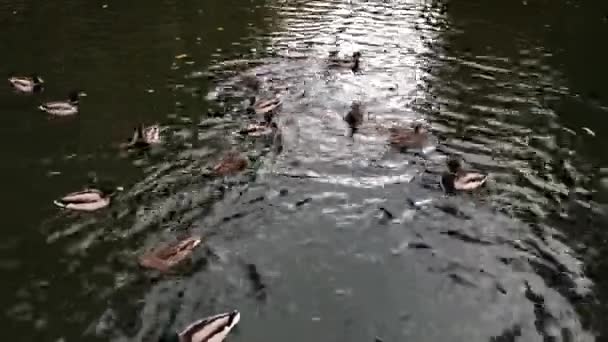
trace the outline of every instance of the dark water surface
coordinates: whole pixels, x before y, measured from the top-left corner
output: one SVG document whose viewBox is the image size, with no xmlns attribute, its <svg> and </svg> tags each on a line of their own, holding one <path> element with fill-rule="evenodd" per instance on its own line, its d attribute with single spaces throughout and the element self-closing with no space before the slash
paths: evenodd
<svg viewBox="0 0 608 342">
<path fill-rule="evenodd" d="M 448 1 L 256 1 L 66 1 L 36 2 L 24 0 L 0 3 L 1 41 L 0 74 L 39 72 L 47 82 L 47 90 L 36 96 L 19 96 L 6 87 L 0 93 L 1 204 L 0 267 L 2 278 L 3 339 L 13 341 L 155 341 L 165 329 L 179 329 L 198 317 L 237 308 L 243 316 L 230 341 L 590 341 L 607 337 L 608 293 L 607 264 L 608 136 L 607 50 L 602 40 L 608 33 L 608 4 L 604 1 Z M 284 105 L 278 119 L 283 149 L 267 139 L 241 138 L 231 133 L 249 123 L 242 101 L 249 95 L 238 82 L 244 74 L 258 76 L 264 95 L 282 91 Z M 205 235 L 205 247 L 195 251 L 191 269 L 165 277 L 139 269 L 135 258 L 149 248 L 187 233 Z M 85 186 L 91 171 L 126 187 L 109 209 L 87 215 L 62 212 L 52 205 L 53 198 Z M 437 184 L 448 154 L 460 155 L 468 165 L 491 173 L 489 186 L 474 194 L 446 198 Z M 417 120 L 427 122 L 441 147 L 427 155 L 399 153 L 387 146 L 387 128 L 394 124 L 408 125 Z M 162 124 L 164 145 L 146 153 L 126 155 L 116 148 L 139 122 Z M 52 119 L 34 109 L 41 100 L 60 98 L 73 88 L 86 91 L 78 117 Z M 246 173 L 226 178 L 203 177 L 203 170 L 230 149 L 244 152 L 254 161 Z M 346 55 L 362 51 L 362 72 L 327 70 L 324 59 L 332 49 Z M 350 138 L 343 118 L 353 101 L 361 101 L 367 112 L 358 133 Z"/>
</svg>

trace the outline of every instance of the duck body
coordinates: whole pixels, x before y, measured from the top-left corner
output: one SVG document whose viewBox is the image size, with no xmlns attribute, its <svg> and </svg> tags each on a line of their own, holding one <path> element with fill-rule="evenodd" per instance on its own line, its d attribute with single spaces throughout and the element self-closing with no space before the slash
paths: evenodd
<svg viewBox="0 0 608 342">
<path fill-rule="evenodd" d="M 263 116 L 265 121 L 268 123 L 271 121 L 274 115 L 279 110 L 282 105 L 282 101 L 280 97 L 276 96 L 271 98 L 263 99 L 257 99 L 254 95 L 249 99 L 250 103 L 248 109 L 247 108 L 248 113 Z"/>
<path fill-rule="evenodd" d="M 243 170 L 248 167 L 249 163 L 247 158 L 236 152 L 229 152 L 220 162 L 213 167 L 213 172 L 217 175 L 225 176 L 239 172 Z"/>
<path fill-rule="evenodd" d="M 79 211 L 95 211 L 109 206 L 110 202 L 110 195 L 99 190 L 95 189 L 87 189 L 85 190 L 71 193 L 59 199 L 54 201 L 54 204 L 62 208 Z"/>
<path fill-rule="evenodd" d="M 351 135 L 355 133 L 363 121 L 363 112 L 361 104 L 358 102 L 353 102 L 350 110 L 344 118 L 344 120 L 348 125 L 351 130 Z"/>
<path fill-rule="evenodd" d="M 471 191 L 479 188 L 483 186 L 487 180 L 488 175 L 477 172 L 463 170 L 459 161 L 454 159 L 448 160 L 448 172 L 444 173 L 441 178 L 441 185 L 446 193 L 454 193 L 460 191 Z"/>
<path fill-rule="evenodd" d="M 37 92 L 42 90 L 44 81 L 37 75 L 31 75 L 33 76 L 25 77 L 13 76 L 9 77 L 8 81 L 12 88 L 19 92 L 26 93 L 30 93 Z"/>
<path fill-rule="evenodd" d="M 413 129 L 394 127 L 389 129 L 389 141 L 392 146 L 401 149 L 413 149 L 424 148 L 428 144 L 429 140 L 428 135 L 426 131 L 421 125 L 417 124 Z"/>
<path fill-rule="evenodd" d="M 233 328 L 240 322 L 240 313 L 235 310 L 230 312 L 216 315 L 202 319 L 192 323 L 179 333 L 172 333 L 168 336 L 163 336 L 160 342 L 222 342 Z"/>
<path fill-rule="evenodd" d="M 164 272 L 168 272 L 176 266 L 184 262 L 189 257 L 190 257 L 194 249 L 200 245 L 201 241 L 200 237 L 188 237 L 186 239 L 160 247 L 144 255 L 139 258 L 139 264 L 143 267 L 155 269 Z"/>
<path fill-rule="evenodd" d="M 69 94 L 69 99 L 65 101 L 59 101 L 47 102 L 39 106 L 40 110 L 52 115 L 57 116 L 68 116 L 73 115 L 78 113 L 79 109 L 79 95 L 76 91 Z"/>
<path fill-rule="evenodd" d="M 255 137 L 267 136 L 271 135 L 276 132 L 278 128 L 275 122 L 269 124 L 265 123 L 258 123 L 250 124 L 245 128 L 239 131 L 239 134 L 244 135 Z"/>
<path fill-rule="evenodd" d="M 354 72 L 358 72 L 360 69 L 360 63 L 361 53 L 357 51 L 353 53 L 352 57 L 345 59 L 339 58 L 336 51 L 330 53 L 328 66 L 331 68 L 346 68 L 350 69 Z"/>
</svg>

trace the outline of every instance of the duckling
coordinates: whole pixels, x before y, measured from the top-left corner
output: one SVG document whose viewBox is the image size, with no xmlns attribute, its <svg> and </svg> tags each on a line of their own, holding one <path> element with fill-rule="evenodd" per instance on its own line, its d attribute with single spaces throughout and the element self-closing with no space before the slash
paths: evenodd
<svg viewBox="0 0 608 342">
<path fill-rule="evenodd" d="M 449 172 L 443 174 L 441 178 L 441 185 L 445 192 L 449 193 L 453 193 L 457 191 L 464 191 L 477 189 L 485 184 L 488 176 L 480 173 L 462 170 L 461 162 L 455 158 L 450 158 L 447 162 L 448 170 Z"/>
<path fill-rule="evenodd" d="M 201 237 L 192 236 L 182 240 L 159 247 L 150 252 L 145 254 L 139 258 L 139 265 L 146 268 L 152 268 L 164 272 L 169 272 L 171 269 L 185 261 L 192 253 L 195 248 L 201 244 Z"/>
<path fill-rule="evenodd" d="M 235 151 L 231 151 L 226 154 L 213 168 L 212 171 L 217 175 L 224 176 L 236 173 L 241 171 L 248 167 L 249 163 L 248 158 Z"/>
<path fill-rule="evenodd" d="M 351 109 L 343 119 L 348 125 L 351 131 L 350 136 L 351 136 L 357 131 L 363 120 L 363 112 L 361 104 L 356 101 L 351 104 Z"/>
<path fill-rule="evenodd" d="M 54 201 L 54 204 L 62 208 L 78 211 L 84 211 L 89 212 L 98 210 L 106 207 L 110 205 L 111 198 L 119 191 L 123 191 L 123 187 L 118 187 L 113 190 L 102 190 L 93 188 L 89 188 L 81 191 L 68 194 L 61 198 Z"/>
<path fill-rule="evenodd" d="M 402 149 L 417 148 L 423 148 L 427 143 L 429 139 L 427 130 L 419 123 L 414 125 L 412 130 L 404 128 L 397 127 L 393 127 L 389 129 L 390 136 L 389 137 L 389 141 L 392 146 Z"/>
<path fill-rule="evenodd" d="M 24 93 L 31 93 L 40 91 L 43 87 L 44 80 L 36 74 L 34 74 L 28 77 L 10 76 L 8 80 L 9 83 L 16 91 Z"/>
<path fill-rule="evenodd" d="M 77 114 L 79 110 L 79 100 L 80 94 L 75 91 L 70 93 L 67 101 L 60 101 L 48 102 L 43 104 L 39 106 L 39 109 L 49 114 L 57 116 L 67 116 Z"/>
<path fill-rule="evenodd" d="M 192 323 L 182 331 L 178 333 L 172 332 L 161 337 L 160 342 L 220 342 L 224 341 L 229 332 L 237 325 L 240 320 L 240 313 L 235 310 L 231 312 L 220 314 L 202 319 Z"/>
<path fill-rule="evenodd" d="M 353 53 L 352 58 L 348 59 L 343 59 L 339 58 L 335 52 L 330 53 L 329 60 L 329 68 L 348 68 L 357 73 L 360 69 L 360 64 L 361 52 L 357 51 Z"/>
<path fill-rule="evenodd" d="M 278 111 L 282 105 L 282 101 L 280 97 L 276 96 L 272 98 L 260 100 L 253 96 L 249 100 L 249 106 L 247 110 L 249 114 L 254 115 L 263 115 L 266 122 L 270 122 L 276 111 Z"/>
<path fill-rule="evenodd" d="M 135 129 L 132 137 L 128 143 L 122 145 L 123 147 L 130 148 L 145 148 L 157 144 L 161 142 L 160 131 L 160 126 L 156 124 L 148 127 L 141 125 Z"/>
</svg>

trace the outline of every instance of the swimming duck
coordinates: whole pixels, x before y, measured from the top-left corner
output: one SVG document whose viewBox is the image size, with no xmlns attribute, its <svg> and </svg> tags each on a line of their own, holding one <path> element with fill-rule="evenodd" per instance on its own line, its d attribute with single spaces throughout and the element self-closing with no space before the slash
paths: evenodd
<svg viewBox="0 0 608 342">
<path fill-rule="evenodd" d="M 259 100 L 255 96 L 251 96 L 249 100 L 249 106 L 247 110 L 250 114 L 263 115 L 265 121 L 270 122 L 275 113 L 282 105 L 282 101 L 280 97 L 276 96 L 272 98 Z"/>
<path fill-rule="evenodd" d="M 331 52 L 329 58 L 329 68 L 348 68 L 355 72 L 359 71 L 360 67 L 360 63 L 361 53 L 357 51 L 353 53 L 352 58 L 343 59 L 339 58 L 336 52 Z"/>
<path fill-rule="evenodd" d="M 212 169 L 215 174 L 223 176 L 233 174 L 241 171 L 248 167 L 249 163 L 248 158 L 235 151 L 231 151 L 226 154 Z"/>
<path fill-rule="evenodd" d="M 145 254 L 139 258 L 139 263 L 142 267 L 151 268 L 164 272 L 169 272 L 171 268 L 175 267 L 185 261 L 192 253 L 195 248 L 201 244 L 201 237 L 189 237 L 180 241 L 168 244 L 157 248 L 150 252 Z"/>
<path fill-rule="evenodd" d="M 238 132 L 243 135 L 248 135 L 254 137 L 267 136 L 277 132 L 278 128 L 277 124 L 274 122 L 267 123 L 268 122 L 258 123 L 250 124 L 245 128 Z"/>
<path fill-rule="evenodd" d="M 42 90 L 43 86 L 44 80 L 37 75 L 35 74 L 28 77 L 10 76 L 8 80 L 9 84 L 16 90 L 20 92 L 27 93 L 37 92 Z"/>
<path fill-rule="evenodd" d="M 389 141 L 392 146 L 402 149 L 415 148 L 423 148 L 427 143 L 429 139 L 427 130 L 420 124 L 418 123 L 413 126 L 413 129 L 410 129 L 398 127 L 393 127 L 389 129 L 390 136 L 389 137 Z"/>
<path fill-rule="evenodd" d="M 462 170 L 461 162 L 455 158 L 450 158 L 447 162 L 448 172 L 443 174 L 441 178 L 441 185 L 445 192 L 450 193 L 461 191 L 474 190 L 484 185 L 487 179 L 487 175 L 475 172 Z"/>
<path fill-rule="evenodd" d="M 159 125 L 154 125 L 146 127 L 141 125 L 135 129 L 132 137 L 129 142 L 123 145 L 124 147 L 131 148 L 143 148 L 148 147 L 151 145 L 157 144 L 161 142 L 160 131 Z"/>
<path fill-rule="evenodd" d="M 98 210 L 109 206 L 112 196 L 116 194 L 117 191 L 122 191 L 123 187 L 118 187 L 113 190 L 101 190 L 93 188 L 86 189 L 81 191 L 68 194 L 61 198 L 54 201 L 54 204 L 62 208 L 78 211 L 84 211 L 89 212 Z"/>
<path fill-rule="evenodd" d="M 80 94 L 75 91 L 70 93 L 67 101 L 60 101 L 48 102 L 43 104 L 39 106 L 39 109 L 49 114 L 59 116 L 67 116 L 76 114 L 79 110 L 79 100 Z"/>
<path fill-rule="evenodd" d="M 258 92 L 260 88 L 260 80 L 254 75 L 248 74 L 241 76 L 241 84 L 247 89 Z"/>
<path fill-rule="evenodd" d="M 161 337 L 160 342 L 220 342 L 224 341 L 229 332 L 237 325 L 240 320 L 240 313 L 235 310 L 234 311 L 205 318 L 192 323 L 182 331 L 178 333 L 174 332 Z"/>
<path fill-rule="evenodd" d="M 363 112 L 362 107 L 360 103 L 355 101 L 351 105 L 351 109 L 344 118 L 344 120 L 348 125 L 351 130 L 351 136 L 356 132 L 358 128 L 361 124 L 363 120 Z"/>
</svg>

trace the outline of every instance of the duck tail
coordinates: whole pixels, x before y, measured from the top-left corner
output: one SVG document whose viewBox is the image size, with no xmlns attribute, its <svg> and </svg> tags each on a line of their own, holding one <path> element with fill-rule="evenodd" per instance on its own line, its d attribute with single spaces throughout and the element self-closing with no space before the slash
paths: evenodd
<svg viewBox="0 0 608 342">
<path fill-rule="evenodd" d="M 65 208 L 68 206 L 65 203 L 60 200 L 54 200 L 53 203 L 54 204 L 57 206 L 61 208 Z"/>
</svg>

